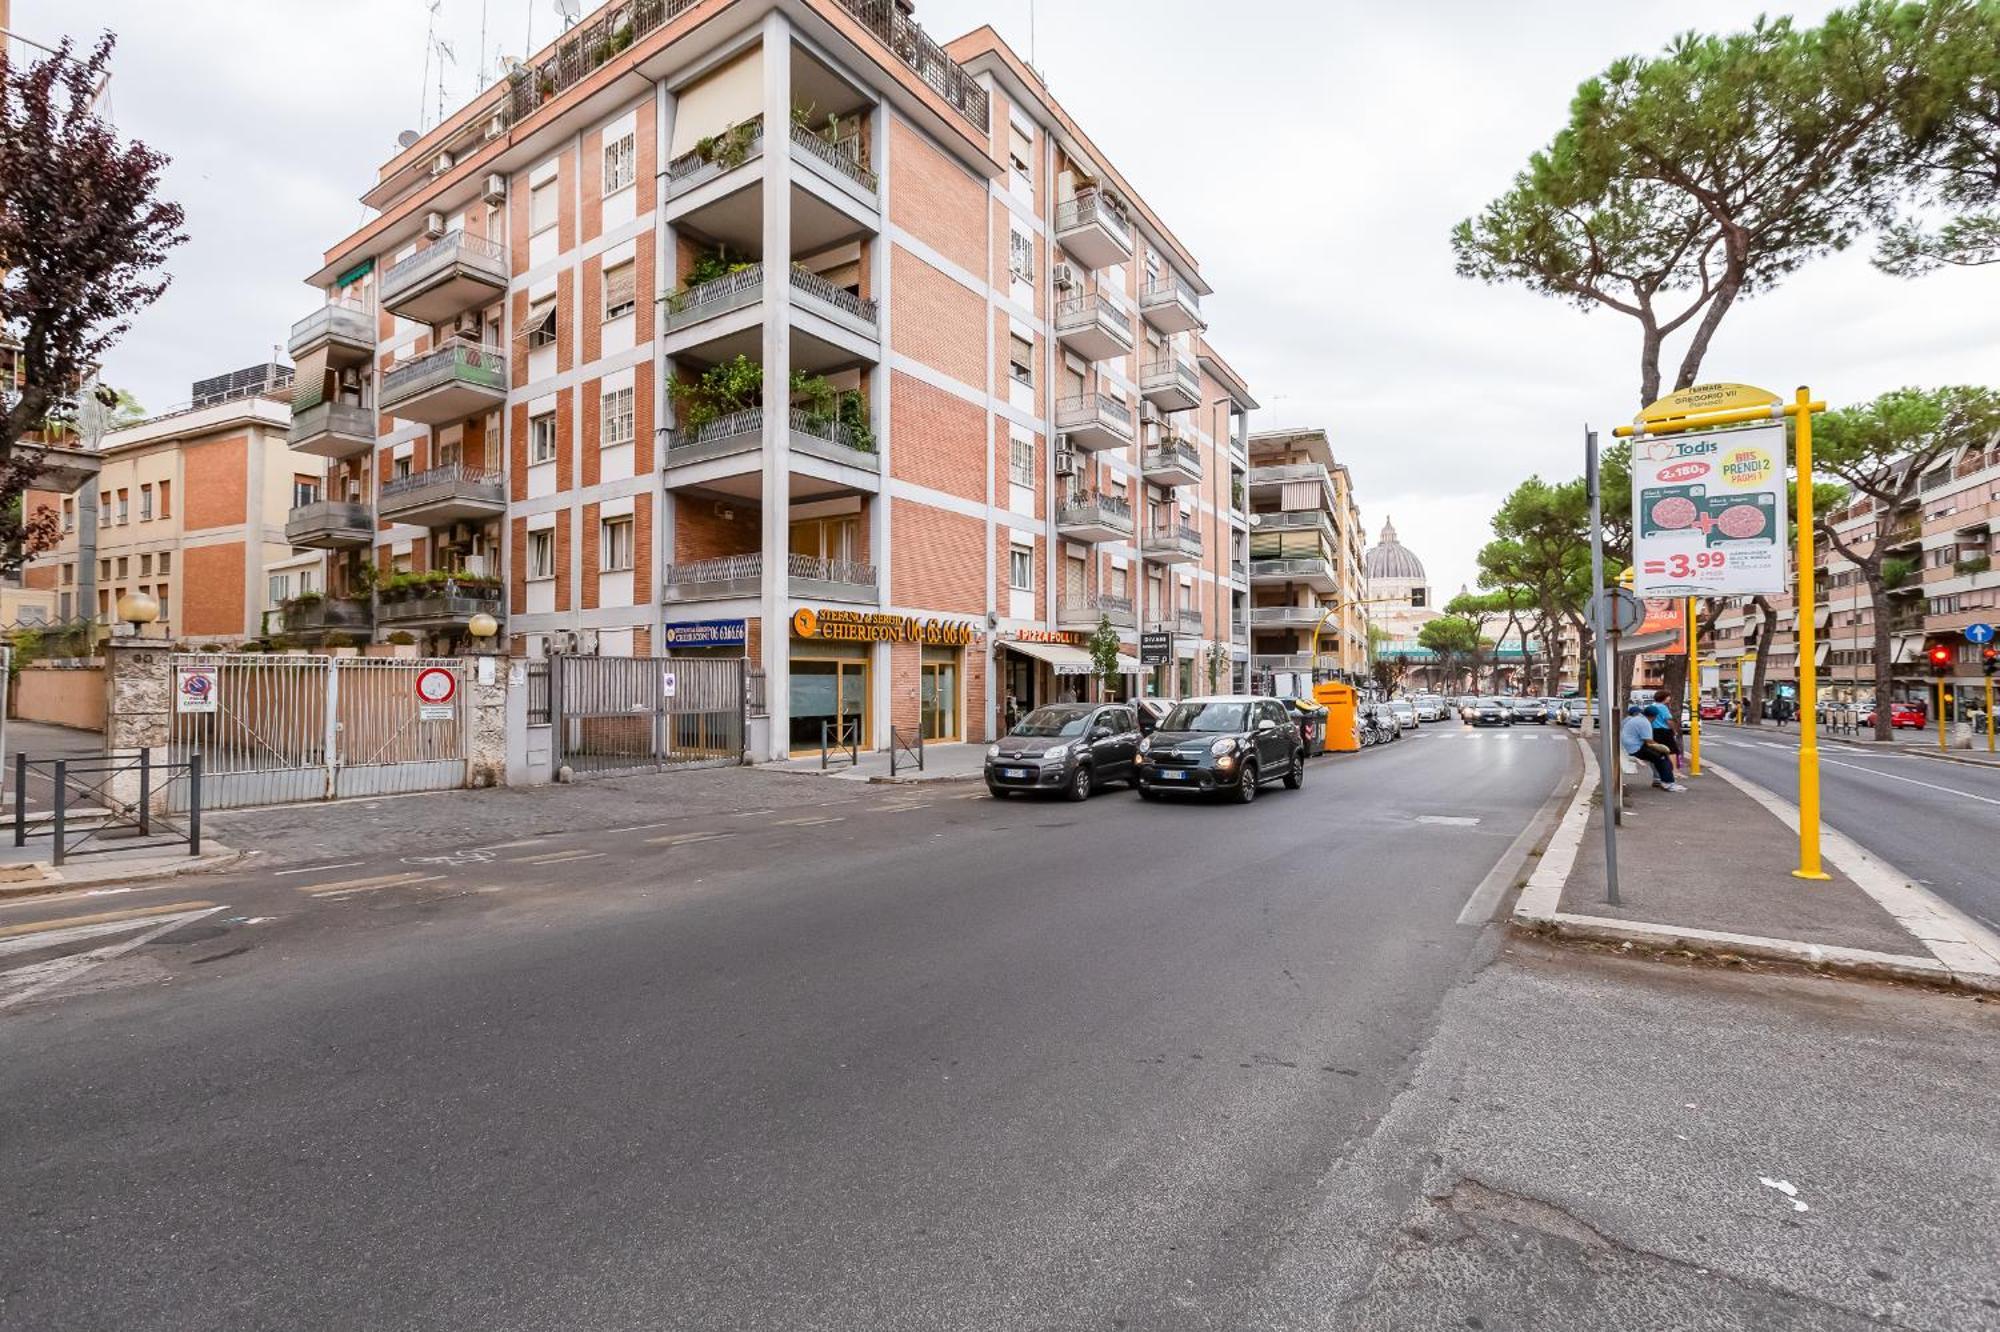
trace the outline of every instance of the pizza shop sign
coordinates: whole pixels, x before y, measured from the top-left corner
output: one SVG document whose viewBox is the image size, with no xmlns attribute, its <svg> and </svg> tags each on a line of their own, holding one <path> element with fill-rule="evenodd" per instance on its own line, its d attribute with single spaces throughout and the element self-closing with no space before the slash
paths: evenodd
<svg viewBox="0 0 2000 1332">
<path fill-rule="evenodd" d="M 828 641 L 905 642 L 936 646 L 963 646 L 977 641 L 977 628 L 973 622 L 824 608 L 819 609 L 801 608 L 791 617 L 794 635 Z"/>
</svg>

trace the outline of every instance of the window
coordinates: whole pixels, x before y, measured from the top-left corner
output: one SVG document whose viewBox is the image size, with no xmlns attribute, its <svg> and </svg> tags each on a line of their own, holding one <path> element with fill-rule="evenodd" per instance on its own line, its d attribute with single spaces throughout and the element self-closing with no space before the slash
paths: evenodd
<svg viewBox="0 0 2000 1332">
<path fill-rule="evenodd" d="M 1010 230 L 1010 272 L 1015 276 L 1024 280 L 1032 281 L 1034 276 L 1034 249 L 1032 237 L 1024 232 Z"/>
<path fill-rule="evenodd" d="M 603 194 L 608 196 L 632 185 L 635 178 L 635 156 L 633 135 L 628 133 L 621 138 L 604 146 Z"/>
<path fill-rule="evenodd" d="M 391 466 L 391 480 L 406 479 L 412 474 L 412 460 L 410 455 L 404 454 L 393 458 Z"/>
<path fill-rule="evenodd" d="M 556 419 L 553 412 L 530 418 L 529 460 L 532 465 L 553 462 L 556 456 Z"/>
<path fill-rule="evenodd" d="M 156 600 L 158 608 L 158 619 L 162 622 L 168 622 L 171 618 L 171 602 L 168 587 L 163 584 L 156 589 Z"/>
<path fill-rule="evenodd" d="M 127 524 L 129 520 L 129 491 L 121 488 L 117 492 L 117 522 L 121 525 Z"/>
<path fill-rule="evenodd" d="M 70 532 L 75 530 L 76 506 L 74 498 L 65 498 L 62 503 L 62 528 L 64 532 Z"/>
<path fill-rule="evenodd" d="M 600 447 L 612 447 L 632 443 L 635 436 L 634 390 L 630 387 L 603 393 L 600 403 Z"/>
<path fill-rule="evenodd" d="M 66 585 L 73 585 L 75 580 L 75 565 L 68 563 L 61 566 L 61 584 Z"/>
<path fill-rule="evenodd" d="M 555 563 L 554 530 L 550 528 L 528 532 L 527 544 L 528 578 L 532 580 L 546 580 L 554 577 Z"/>
<path fill-rule="evenodd" d="M 604 320 L 608 321 L 632 313 L 636 303 L 635 292 L 635 264 L 630 260 L 613 267 L 606 269 L 603 276 L 604 294 Z"/>
<path fill-rule="evenodd" d="M 163 575 L 171 572 L 171 552 L 159 552 L 157 563 L 158 572 Z"/>
<path fill-rule="evenodd" d="M 1412 589 L 1410 593 L 1410 604 L 1414 607 L 1424 607 L 1426 603 L 1426 588 L 1418 587 Z"/>
<path fill-rule="evenodd" d="M 318 502 L 320 498 L 320 479 L 302 475 L 294 475 L 292 505 L 295 510 Z"/>
<path fill-rule="evenodd" d="M 101 491 L 99 498 L 99 524 L 101 528 L 111 525 L 113 516 L 112 509 L 112 493 L 108 491 Z"/>
<path fill-rule="evenodd" d="M 1033 150 L 1030 133 L 1009 122 L 1009 161 L 1011 169 L 1016 173 L 1026 178 L 1032 178 L 1032 166 Z"/>
<path fill-rule="evenodd" d="M 171 516 L 171 482 L 163 480 L 158 485 L 159 504 L 158 509 L 158 516 L 164 519 Z"/>
<path fill-rule="evenodd" d="M 558 208 L 557 179 L 553 178 L 531 188 L 530 197 L 530 233 L 539 232 L 556 225 L 558 218 Z"/>
<path fill-rule="evenodd" d="M 557 340 L 557 301 L 552 297 L 541 301 L 531 303 L 526 322 L 526 335 L 530 348 L 537 348 L 554 345 Z"/>
<path fill-rule="evenodd" d="M 1010 478 L 1013 484 L 1030 487 L 1036 484 L 1036 449 L 1032 439 L 1010 438 Z"/>
<path fill-rule="evenodd" d="M 298 575 L 298 587 L 301 595 L 312 593 L 316 590 L 316 580 L 315 571 L 310 569 L 301 569 Z"/>
<path fill-rule="evenodd" d="M 1009 571 L 1010 587 L 1016 590 L 1029 591 L 1033 589 L 1033 549 L 1020 547 L 1010 547 Z"/>
<path fill-rule="evenodd" d="M 1033 346 L 1030 340 L 1010 333 L 1009 372 L 1012 379 L 1024 385 L 1033 386 Z"/>
<path fill-rule="evenodd" d="M 604 519 L 601 524 L 600 545 L 600 569 L 605 572 L 628 571 L 634 567 L 634 521 L 629 515 Z"/>
<path fill-rule="evenodd" d="M 128 557 L 122 556 L 116 558 L 116 576 L 121 579 L 128 577 L 129 565 Z"/>
<path fill-rule="evenodd" d="M 141 484 L 140 491 L 140 521 L 150 521 L 154 515 L 154 490 L 152 484 Z"/>
<path fill-rule="evenodd" d="M 289 599 L 290 593 L 290 577 L 286 574 L 271 574 L 268 579 L 269 602 L 273 605 L 277 605 Z"/>
<path fill-rule="evenodd" d="M 142 553 L 139 558 L 140 562 L 139 571 L 142 576 L 151 576 L 154 557 L 149 553 Z"/>
</svg>

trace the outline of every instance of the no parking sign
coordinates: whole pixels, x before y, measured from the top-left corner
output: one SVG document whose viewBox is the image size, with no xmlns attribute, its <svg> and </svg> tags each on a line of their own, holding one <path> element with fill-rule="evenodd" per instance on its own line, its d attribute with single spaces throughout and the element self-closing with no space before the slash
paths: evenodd
<svg viewBox="0 0 2000 1332">
<path fill-rule="evenodd" d="M 218 669 L 213 667 L 183 667 L 177 669 L 176 690 L 176 711 L 182 713 L 213 713 L 219 710 Z"/>
<path fill-rule="evenodd" d="M 450 721 L 456 716 L 453 702 L 457 688 L 455 671 L 442 667 L 426 667 L 418 672 L 415 682 L 415 690 L 418 700 L 419 721 Z"/>
</svg>

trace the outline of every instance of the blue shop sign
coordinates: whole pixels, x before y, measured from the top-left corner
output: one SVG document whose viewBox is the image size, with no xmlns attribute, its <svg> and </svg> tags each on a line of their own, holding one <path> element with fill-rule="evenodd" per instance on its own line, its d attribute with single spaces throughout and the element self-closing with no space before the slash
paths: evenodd
<svg viewBox="0 0 2000 1332">
<path fill-rule="evenodd" d="M 715 619 L 669 623 L 664 625 L 662 645 L 668 648 L 712 647 L 741 648 L 747 646 L 747 622 L 742 619 Z"/>
</svg>

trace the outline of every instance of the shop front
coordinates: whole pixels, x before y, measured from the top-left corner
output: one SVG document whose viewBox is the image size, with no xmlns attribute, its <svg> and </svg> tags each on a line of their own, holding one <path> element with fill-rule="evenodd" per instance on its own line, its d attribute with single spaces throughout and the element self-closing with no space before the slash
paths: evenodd
<svg viewBox="0 0 2000 1332">
<path fill-rule="evenodd" d="M 978 628 L 971 622 L 832 608 L 801 608 L 792 615 L 789 651 L 790 713 L 788 746 L 794 755 L 818 751 L 822 745 L 879 748 L 888 743 L 887 724 L 878 725 L 875 685 L 877 671 L 888 673 L 890 719 L 914 716 L 918 733 L 927 741 L 955 741 L 965 738 L 966 646 L 978 640 Z"/>
<path fill-rule="evenodd" d="M 721 658 L 745 656 L 748 642 L 747 621 L 743 619 L 705 619 L 667 623 L 662 626 L 657 640 L 664 655 Z"/>
</svg>

